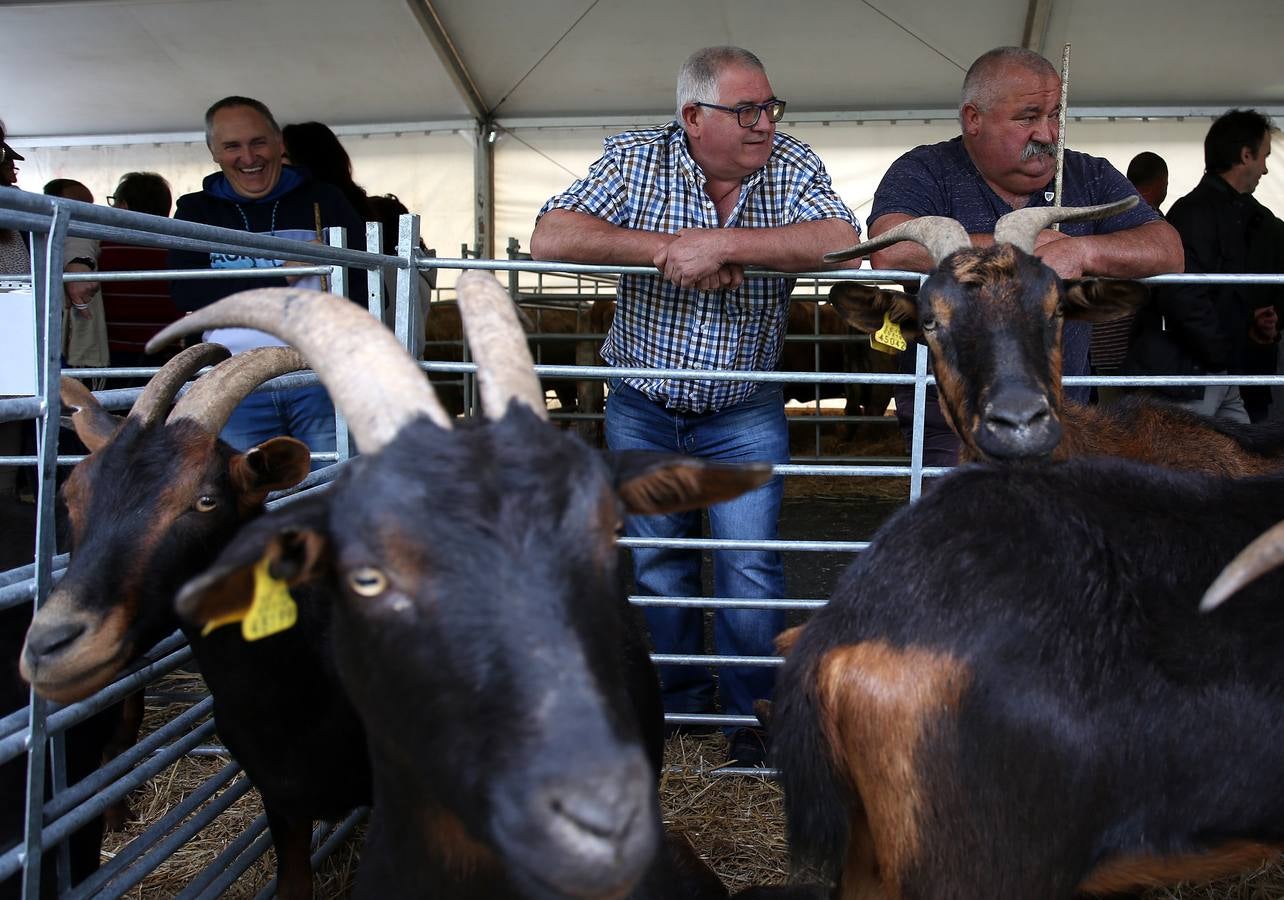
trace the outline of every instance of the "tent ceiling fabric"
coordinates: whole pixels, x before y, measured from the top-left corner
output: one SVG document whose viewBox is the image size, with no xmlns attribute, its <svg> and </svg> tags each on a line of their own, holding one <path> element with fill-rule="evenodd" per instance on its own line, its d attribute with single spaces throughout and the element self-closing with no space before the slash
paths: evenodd
<svg viewBox="0 0 1284 900">
<path fill-rule="evenodd" d="M 963 70 L 980 52 L 1000 44 L 1021 44 L 1031 3 L 1048 9 L 1043 52 L 1058 65 L 1063 42 L 1072 42 L 1071 111 L 1077 106 L 1278 106 L 1284 102 L 1284 68 L 1278 64 L 1278 37 L 1284 33 L 1284 4 L 1276 0 L 1127 0 L 984 0 L 948 5 L 933 0 L 802 0 L 786 5 L 755 0 L 577 0 L 429 0 L 484 99 L 499 121 L 528 118 L 671 114 L 675 70 L 692 48 L 734 42 L 760 53 L 778 92 L 799 112 L 886 109 L 954 108 Z M 0 72 L 10 87 L 0 112 L 14 137 L 157 133 L 197 130 L 204 106 L 223 95 L 238 93 L 263 99 L 284 122 L 317 119 L 333 125 L 458 120 L 470 113 L 409 4 L 425 0 L 71 0 L 0 5 Z"/>
</svg>

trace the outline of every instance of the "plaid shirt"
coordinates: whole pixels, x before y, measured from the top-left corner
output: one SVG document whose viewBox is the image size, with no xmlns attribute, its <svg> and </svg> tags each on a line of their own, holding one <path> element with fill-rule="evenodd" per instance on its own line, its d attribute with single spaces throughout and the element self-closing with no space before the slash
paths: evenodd
<svg viewBox="0 0 1284 900">
<path fill-rule="evenodd" d="M 548 201 L 538 215 L 557 208 L 585 213 L 624 228 L 674 233 L 684 228 L 769 228 L 836 217 L 860 229 L 853 214 L 837 195 L 821 162 L 808 145 L 780 132 L 775 133 L 773 151 L 765 167 L 744 179 L 736 206 L 725 223 L 719 223 L 717 211 L 705 191 L 705 175 L 690 155 L 684 130 L 676 120 L 665 126 L 624 133 L 604 140 L 605 154 L 593 164 L 588 175 Z M 748 277 L 736 291 L 681 289 L 661 277 L 628 275 L 619 278 L 616 315 L 602 348 L 603 359 L 614 366 L 706 370 L 774 370 L 783 346 L 794 279 Z M 659 378 L 628 379 L 627 383 L 671 410 L 698 413 L 720 410 L 744 400 L 759 387 L 755 382 L 675 380 Z"/>
</svg>

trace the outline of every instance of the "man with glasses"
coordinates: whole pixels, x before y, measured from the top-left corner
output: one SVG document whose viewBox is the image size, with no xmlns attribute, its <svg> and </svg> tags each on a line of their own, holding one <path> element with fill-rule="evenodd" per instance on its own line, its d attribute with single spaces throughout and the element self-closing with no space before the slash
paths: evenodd
<svg viewBox="0 0 1284 900">
<path fill-rule="evenodd" d="M 1055 155 L 1058 142 L 1061 80 L 1055 68 L 1041 55 L 1019 47 L 999 47 L 978 57 L 964 77 L 959 113 L 962 135 L 946 142 L 914 148 L 895 161 L 878 185 L 869 219 L 871 238 L 915 217 L 937 215 L 958 219 L 978 247 L 992 244 L 996 220 L 1014 209 L 1052 205 L 1055 197 Z M 1132 278 L 1182 270 L 1181 238 L 1151 207 L 1141 203 L 1133 209 L 1103 220 L 1062 224 L 1059 231 L 1046 230 L 1037 238 L 1035 254 L 1065 279 L 1091 275 Z M 1137 192 L 1107 160 L 1065 150 L 1062 205 L 1085 206 L 1114 202 Z M 955 465 L 960 443 L 938 407 L 935 388 L 929 388 L 924 462 L 928 465 Z M 935 267 L 926 249 L 904 241 L 872 254 L 873 268 L 931 272 Z M 1088 323 L 1066 323 L 1063 339 L 1063 375 L 1087 375 L 1091 327 Z M 912 429 L 913 389 L 899 386 L 894 390 L 898 416 L 907 443 Z M 1076 387 L 1065 390 L 1068 397 L 1086 403 L 1089 389 Z M 913 354 L 903 354 L 906 371 L 913 372 Z"/>
<path fill-rule="evenodd" d="M 654 266 L 659 274 L 620 277 L 617 312 L 602 349 L 604 360 L 618 367 L 766 371 L 775 369 L 783 345 L 793 278 L 744 276 L 748 265 L 783 271 L 817 270 L 824 253 L 860 237 L 854 216 L 833 190 L 824 166 L 808 146 L 776 130 L 786 104 L 773 93 L 760 59 L 739 47 L 711 47 L 694 52 L 678 73 L 677 119 L 667 125 L 613 136 L 586 176 L 544 205 L 530 242 L 534 258 L 601 264 Z M 610 448 L 683 452 L 715 460 L 788 462 L 788 438 L 781 388 L 767 383 L 629 377 L 611 380 L 605 432 Z M 714 592 L 718 598 L 783 598 L 783 565 L 777 552 L 745 550 L 714 553 Z M 758 490 L 708 510 L 713 538 L 759 541 L 775 538 L 783 485 L 779 477 Z M 633 555 L 638 594 L 689 597 L 701 594 L 700 551 L 636 548 Z M 714 639 L 720 655 L 771 655 L 773 638 L 783 625 L 783 611 L 720 608 L 715 615 Z M 703 615 L 697 608 L 647 607 L 646 613 L 657 653 L 698 654 L 703 648 Z M 704 713 L 713 709 L 714 681 L 703 666 L 661 666 L 667 712 Z M 774 668 L 734 667 L 721 670 L 719 688 L 722 712 L 751 717 L 753 701 L 771 696 Z M 699 515 L 630 518 L 625 528 L 630 536 L 668 538 L 699 535 Z M 731 756 L 745 766 L 763 764 L 762 735 L 746 729 L 732 732 Z"/>
</svg>

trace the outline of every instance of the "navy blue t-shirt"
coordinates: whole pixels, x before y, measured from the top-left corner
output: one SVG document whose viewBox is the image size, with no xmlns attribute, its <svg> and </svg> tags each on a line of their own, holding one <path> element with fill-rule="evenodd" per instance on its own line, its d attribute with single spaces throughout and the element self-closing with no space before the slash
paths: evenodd
<svg viewBox="0 0 1284 900">
<path fill-rule="evenodd" d="M 939 215 L 957 219 L 968 233 L 992 233 L 998 218 L 1013 210 L 985 181 L 966 152 L 961 136 L 948 141 L 917 147 L 901 156 L 887 171 L 875 192 L 869 225 L 885 214 L 900 213 L 912 216 Z M 1106 160 L 1066 149 L 1064 156 L 1063 206 L 1087 206 L 1108 203 L 1136 193 L 1132 184 Z M 1061 232 L 1071 236 L 1106 234 L 1136 227 L 1161 218 L 1145 201 L 1127 211 L 1104 220 L 1062 223 Z M 1063 373 L 1067 375 L 1089 375 L 1088 356 L 1091 328 L 1088 323 L 1068 322 L 1064 331 Z M 1031 195 L 1028 207 L 1053 206 L 1054 180 L 1050 178 L 1044 190 Z M 1087 388 L 1068 389 L 1066 395 L 1087 400 Z"/>
</svg>

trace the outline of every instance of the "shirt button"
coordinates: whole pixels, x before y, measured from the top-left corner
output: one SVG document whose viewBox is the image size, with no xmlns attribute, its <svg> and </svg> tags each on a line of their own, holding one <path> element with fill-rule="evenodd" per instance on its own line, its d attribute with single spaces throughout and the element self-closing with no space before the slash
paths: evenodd
<svg viewBox="0 0 1284 900">
<path fill-rule="evenodd" d="M 706 200 L 703 205 L 707 208 L 711 208 L 714 204 L 710 200 Z"/>
</svg>

